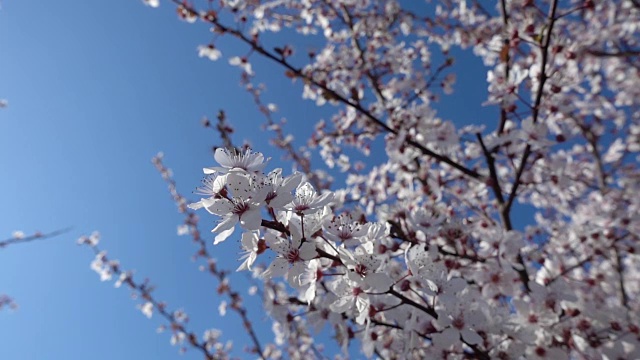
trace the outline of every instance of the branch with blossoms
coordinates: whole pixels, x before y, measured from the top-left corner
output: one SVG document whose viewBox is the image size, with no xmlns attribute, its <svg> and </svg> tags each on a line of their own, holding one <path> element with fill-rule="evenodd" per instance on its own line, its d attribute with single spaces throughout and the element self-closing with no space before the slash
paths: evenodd
<svg viewBox="0 0 640 360">
<path fill-rule="evenodd" d="M 36 232 L 30 235 L 26 235 L 21 231 L 15 231 L 10 238 L 0 241 L 0 249 L 9 246 L 9 245 L 25 243 L 36 241 L 49 239 L 60 235 L 66 233 L 72 229 L 70 227 L 65 229 L 58 230 L 48 233 Z"/>
<path fill-rule="evenodd" d="M 466 284 L 461 278 L 448 278 L 445 264 L 426 264 L 427 259 L 435 260 L 433 250 L 429 255 L 421 246 L 407 247 L 399 254 L 405 253 L 406 274 L 397 273 L 399 264 L 395 264 L 397 280 L 390 276 L 387 267 L 398 249 L 380 254 L 378 245 L 389 239 L 388 228 L 380 224 L 355 222 L 348 213 L 335 217 L 328 206 L 333 200 L 332 193 L 317 194 L 308 182 L 304 182 L 299 173 L 283 178 L 279 168 L 267 174 L 260 173 L 265 166 L 263 154 L 246 151 L 241 153 L 219 148 L 214 155 L 220 166 L 204 169 L 209 176 L 205 189 L 201 188 L 200 193 L 208 197 L 188 206 L 193 209 L 203 209 L 222 218 L 213 230 L 216 234 L 215 243 L 225 241 L 239 224 L 245 231 L 241 242 L 245 252 L 240 270 L 250 270 L 258 256 L 266 248 L 272 250 L 276 257 L 271 264 L 260 276 L 266 280 L 284 276 L 288 285 L 299 291 L 297 299 L 319 307 L 322 303 L 324 308 L 345 315 L 359 325 L 386 322 L 373 316 L 369 309 L 373 301 L 384 298 L 385 308 L 413 308 L 428 319 L 439 322 L 444 329 L 434 331 L 431 335 L 433 343 L 461 340 L 477 358 L 489 359 L 488 352 L 477 346 L 483 339 L 463 321 L 464 315 L 458 313 L 458 319 L 462 322 L 451 328 L 447 312 L 433 305 L 436 301 L 451 304 Z M 428 273 L 434 276 L 429 280 L 431 287 L 413 287 L 408 279 L 420 273 Z M 326 276 L 336 276 L 336 281 L 325 282 L 321 279 Z M 261 219 L 262 211 L 272 216 L 273 220 Z M 328 295 L 336 300 L 330 301 L 322 299 Z M 401 283 L 399 291 L 393 288 Z"/>
<path fill-rule="evenodd" d="M 158 330 L 170 329 L 172 333 L 171 340 L 172 345 L 181 346 L 180 351 L 185 352 L 188 346 L 201 352 L 207 360 L 220 359 L 228 359 L 231 345 L 221 343 L 219 339 L 221 332 L 216 329 L 206 330 L 201 340 L 194 332 L 188 330 L 187 325 L 189 318 L 183 310 L 169 311 L 165 302 L 157 300 L 153 294 L 155 287 L 150 284 L 148 278 L 141 282 L 135 280 L 132 271 L 123 270 L 118 260 L 112 260 L 107 257 L 107 253 L 98 247 L 100 237 L 99 233 L 95 232 L 88 236 L 83 236 L 77 240 L 77 244 L 90 247 L 95 254 L 95 258 L 90 267 L 99 275 L 102 281 L 109 281 L 116 277 L 115 288 L 121 287 L 124 283 L 131 291 L 134 299 L 141 299 L 140 310 L 147 318 L 151 318 L 155 312 L 167 321 L 167 325 L 162 327 Z"/>
</svg>

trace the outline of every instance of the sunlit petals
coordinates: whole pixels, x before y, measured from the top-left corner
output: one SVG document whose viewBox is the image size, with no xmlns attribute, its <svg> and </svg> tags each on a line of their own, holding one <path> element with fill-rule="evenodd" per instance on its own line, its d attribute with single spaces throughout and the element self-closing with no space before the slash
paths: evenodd
<svg viewBox="0 0 640 360">
<path fill-rule="evenodd" d="M 292 202 L 286 207 L 288 208 L 297 214 L 311 214 L 317 212 L 333 200 L 333 193 L 328 192 L 318 196 L 310 183 L 306 182 L 299 186 L 296 190 L 295 196 Z"/>
<path fill-rule="evenodd" d="M 205 168 L 204 170 L 205 174 L 210 174 L 218 171 L 222 172 L 235 171 L 258 172 L 263 170 L 266 165 L 263 154 L 259 153 L 255 153 L 248 149 L 244 151 L 229 150 L 225 148 L 219 148 L 215 150 L 214 158 L 220 165 L 220 167 Z"/>
</svg>

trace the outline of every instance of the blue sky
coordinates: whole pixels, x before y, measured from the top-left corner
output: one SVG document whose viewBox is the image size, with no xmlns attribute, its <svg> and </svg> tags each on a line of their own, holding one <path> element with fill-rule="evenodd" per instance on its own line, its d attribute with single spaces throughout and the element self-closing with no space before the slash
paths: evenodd
<svg viewBox="0 0 640 360">
<path fill-rule="evenodd" d="M 255 149 L 275 158 L 271 163 L 288 169 L 258 130 L 262 120 L 247 94 L 239 85 L 239 72 L 222 60 L 216 63 L 197 57 L 196 46 L 208 43 L 211 35 L 203 24 L 189 25 L 177 20 L 173 8 L 167 4 L 154 11 L 138 1 L 3 1 L 0 13 L 0 98 L 9 99 L 9 107 L 0 111 L 0 196 L 0 239 L 8 238 L 13 230 L 46 232 L 73 225 L 71 232 L 52 240 L 15 246 L 0 250 L 0 293 L 10 294 L 20 305 L 18 312 L 0 311 L 0 359 L 201 359 L 195 351 L 181 357 L 169 344 L 169 336 L 155 334 L 159 319 L 147 320 L 135 306 L 126 289 L 113 289 L 112 283 L 101 283 L 88 266 L 93 257 L 89 250 L 75 245 L 76 238 L 97 229 L 102 233 L 102 246 L 127 269 L 135 269 L 138 279 L 149 276 L 158 287 L 155 295 L 174 309 L 182 307 L 192 316 L 191 327 L 199 333 L 210 326 L 224 329 L 223 340 L 233 339 L 238 351 L 248 342 L 234 314 L 228 314 L 223 327 L 217 314 L 215 283 L 189 260 L 195 249 L 188 238 L 176 236 L 176 227 L 182 220 L 150 160 L 159 150 L 165 153 L 166 164 L 172 168 L 181 191 L 187 194 L 200 183 L 201 167 L 213 165 L 209 149 L 218 139 L 199 124 L 204 115 L 214 118 L 219 108 L 224 108 L 239 132 L 236 139 L 249 138 Z M 282 115 L 290 119 L 290 131 L 303 138 L 317 118 L 330 111 L 301 100 L 299 89 L 282 76 L 282 69 L 256 61 L 255 66 L 263 74 L 269 88 L 268 98 L 280 105 Z M 457 97 L 443 101 L 446 117 L 473 121 L 478 109 L 458 105 L 482 102 L 485 73 L 479 61 L 462 60 L 458 75 Z M 237 267 L 238 244 L 230 239 L 213 251 L 230 270 Z M 264 343 L 270 335 L 270 324 L 256 306 L 249 313 L 259 324 L 259 335 Z M 245 55 L 245 48 L 235 48 L 232 42 L 224 42 L 223 53 Z M 203 216 L 202 226 L 212 228 L 214 218 Z"/>
</svg>

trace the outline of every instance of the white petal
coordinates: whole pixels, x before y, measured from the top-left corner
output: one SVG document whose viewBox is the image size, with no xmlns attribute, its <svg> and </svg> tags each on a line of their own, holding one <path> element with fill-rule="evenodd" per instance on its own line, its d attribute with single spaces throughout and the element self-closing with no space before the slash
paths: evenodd
<svg viewBox="0 0 640 360">
<path fill-rule="evenodd" d="M 334 194 L 330 192 L 328 192 L 323 194 L 319 197 L 314 200 L 312 206 L 318 208 L 322 207 L 329 204 L 333 200 L 334 196 Z"/>
<path fill-rule="evenodd" d="M 225 230 L 221 232 L 215 237 L 214 241 L 214 245 L 215 245 L 225 240 L 234 232 L 235 228 L 236 227 L 232 227 L 231 229 Z"/>
<path fill-rule="evenodd" d="M 460 278 L 451 278 L 447 283 L 444 287 L 445 287 L 445 291 L 450 294 L 452 293 L 456 293 L 464 289 L 467 285 L 466 281 L 464 279 Z"/>
<path fill-rule="evenodd" d="M 275 259 L 274 260 L 264 274 L 265 277 L 269 277 L 271 278 L 281 276 L 287 273 L 287 272 L 289 268 L 289 262 L 284 259 L 279 257 Z"/>
<path fill-rule="evenodd" d="M 294 199 L 293 195 L 290 193 L 283 193 L 279 189 L 276 197 L 270 200 L 269 205 L 271 207 L 275 209 L 282 209 Z"/>
<path fill-rule="evenodd" d="M 290 285 L 295 288 L 301 287 L 300 286 L 300 280 L 299 280 L 301 276 L 304 272 L 306 268 L 305 263 L 303 262 L 295 262 L 289 269 L 287 276 L 287 280 L 289 284 Z"/>
<path fill-rule="evenodd" d="M 435 345 L 441 348 L 448 348 L 459 340 L 460 333 L 455 329 L 451 328 L 447 328 L 441 333 L 432 335 L 432 338 Z"/>
<path fill-rule="evenodd" d="M 251 270 L 251 266 L 255 261 L 257 257 L 257 253 L 255 252 L 251 252 L 246 254 L 240 259 L 245 259 L 244 262 L 235 270 L 238 271 L 247 270 Z"/>
<path fill-rule="evenodd" d="M 261 224 L 262 217 L 261 216 L 260 209 L 256 207 L 249 210 L 243 213 L 240 217 L 240 223 L 243 228 L 249 230 L 258 230 Z"/>
<path fill-rule="evenodd" d="M 374 271 L 378 269 L 382 263 L 382 261 L 377 255 L 373 254 L 364 254 L 360 255 L 356 255 L 356 261 L 361 264 L 367 267 L 368 270 Z"/>
<path fill-rule="evenodd" d="M 530 304 L 525 301 L 520 299 L 513 299 L 512 302 L 513 305 L 516 309 L 519 314 L 525 316 L 529 314 L 529 309 L 530 309 L 529 305 Z"/>
<path fill-rule="evenodd" d="M 290 193 L 296 188 L 297 188 L 300 183 L 302 179 L 302 173 L 297 172 L 286 178 L 285 178 L 280 186 L 279 192 L 281 191 L 286 193 Z"/>
<path fill-rule="evenodd" d="M 221 167 L 206 167 L 208 168 L 203 168 L 203 173 L 207 175 L 213 174 L 217 172 L 226 172 L 226 169 Z"/>
<path fill-rule="evenodd" d="M 201 199 L 202 203 L 206 210 L 213 214 L 220 216 L 224 216 L 225 215 L 230 214 L 233 209 L 233 204 L 229 200 L 225 199 Z"/>
<path fill-rule="evenodd" d="M 228 215 L 222 218 L 222 219 L 212 231 L 213 232 L 218 232 L 227 230 L 231 228 L 235 227 L 238 221 L 238 217 L 235 215 Z"/>
<path fill-rule="evenodd" d="M 247 251 L 252 251 L 256 249 L 257 249 L 257 244 L 259 239 L 257 234 L 253 232 L 244 232 L 242 235 L 241 241 L 243 249 Z"/>
<path fill-rule="evenodd" d="M 377 291 L 385 291 L 389 290 L 394 283 L 390 276 L 384 273 L 371 273 L 366 276 L 364 280 L 366 284 L 367 284 L 373 288 Z"/>
<path fill-rule="evenodd" d="M 213 232 L 219 233 L 215 239 L 214 244 L 218 244 L 218 243 L 223 241 L 232 234 L 235 228 L 235 224 L 237 223 L 237 216 L 229 216 L 217 225 L 212 231 Z"/>
<path fill-rule="evenodd" d="M 204 206 L 201 200 L 197 202 L 186 205 L 189 206 L 187 207 L 193 210 L 197 210 L 203 207 Z"/>
<path fill-rule="evenodd" d="M 316 257 L 317 255 L 315 244 L 314 244 L 310 242 L 306 242 L 300 247 L 299 252 L 299 256 L 304 260 L 310 260 Z"/>
<path fill-rule="evenodd" d="M 303 292 L 302 290 L 302 295 L 301 300 L 306 302 L 309 304 L 315 298 L 316 294 L 316 287 L 315 283 L 309 284 Z"/>
<path fill-rule="evenodd" d="M 250 179 L 244 173 L 238 172 L 230 172 L 227 177 L 227 184 L 229 188 L 232 192 L 234 198 L 239 198 L 246 199 L 250 198 L 253 189 L 252 188 L 250 183 Z"/>
<path fill-rule="evenodd" d="M 219 148 L 215 150 L 214 159 L 222 166 L 227 168 L 231 168 L 233 166 L 233 162 L 228 151 L 224 148 Z"/>
<path fill-rule="evenodd" d="M 545 350 L 547 350 L 547 354 L 549 359 L 562 360 L 570 359 L 569 358 L 566 352 L 559 348 L 549 348 Z"/>
<path fill-rule="evenodd" d="M 340 313 L 347 312 L 345 311 L 349 310 L 353 302 L 353 298 L 351 297 L 344 297 L 340 298 L 330 305 L 330 309 L 335 312 Z"/>
<path fill-rule="evenodd" d="M 287 240 L 279 238 L 265 236 L 266 242 L 270 249 L 280 255 L 284 256 L 288 254 L 290 249 L 290 247 Z"/>
<path fill-rule="evenodd" d="M 481 336 L 479 335 L 474 331 L 468 329 L 464 329 L 460 332 L 463 338 L 468 344 L 472 345 L 481 344 L 483 340 Z"/>
</svg>

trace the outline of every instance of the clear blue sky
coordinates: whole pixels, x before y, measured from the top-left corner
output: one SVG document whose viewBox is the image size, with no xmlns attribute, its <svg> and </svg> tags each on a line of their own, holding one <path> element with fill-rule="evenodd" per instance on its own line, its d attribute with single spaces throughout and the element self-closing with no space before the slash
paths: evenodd
<svg viewBox="0 0 640 360">
<path fill-rule="evenodd" d="M 97 229 L 102 233 L 102 246 L 127 269 L 136 269 L 138 279 L 148 276 L 159 287 L 155 295 L 173 309 L 183 307 L 192 317 L 191 326 L 199 334 L 208 327 L 223 328 L 223 340 L 233 339 L 238 351 L 248 342 L 233 312 L 228 314 L 222 327 L 216 310 L 219 303 L 213 281 L 189 260 L 195 249 L 188 238 L 176 236 L 176 227 L 182 220 L 149 159 L 159 151 L 165 152 L 167 165 L 173 169 L 181 191 L 186 194 L 199 184 L 202 166 L 213 165 L 209 149 L 217 140 L 212 132 L 202 128 L 199 120 L 205 115 L 212 117 L 223 107 L 239 132 L 237 139 L 249 138 L 256 149 L 276 158 L 273 163 L 284 167 L 258 130 L 262 120 L 245 91 L 238 85 L 239 73 L 224 60 L 215 63 L 197 56 L 196 47 L 209 41 L 211 35 L 203 24 L 191 25 L 178 21 L 173 8 L 166 3 L 154 11 L 138 1 L 4 1 L 0 13 L 0 98 L 9 99 L 9 108 L 0 111 L 0 198 L 0 239 L 8 238 L 13 230 L 45 232 L 73 225 L 71 232 L 52 240 L 15 246 L 0 250 L 0 292 L 12 295 L 21 307 L 17 312 L 0 311 L 0 359 L 158 359 L 201 359 L 195 350 L 182 357 L 169 344 L 169 336 L 155 334 L 159 319 L 147 320 L 136 308 L 126 289 L 113 289 L 112 283 L 101 283 L 88 266 L 93 257 L 89 250 L 75 245 L 77 237 Z M 289 130 L 303 137 L 321 113 L 313 103 L 301 101 L 300 92 L 281 76 L 283 70 L 257 62 L 258 69 L 272 69 L 273 74 L 264 77 L 269 87 L 268 98 L 279 104 L 292 125 Z M 444 102 L 444 117 L 474 121 L 478 107 L 465 108 L 462 104 L 480 103 L 486 88 L 485 73 L 478 59 L 459 67 L 456 97 Z M 214 251 L 229 269 L 237 267 L 238 244 L 230 239 Z M 259 308 L 251 308 L 250 315 L 260 324 L 259 335 L 264 343 L 270 336 L 270 325 Z M 203 216 L 206 229 L 213 227 L 213 218 Z M 223 50 L 228 55 L 238 50 L 228 43 Z"/>
</svg>

